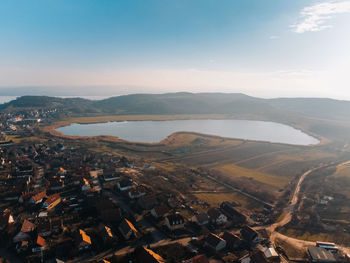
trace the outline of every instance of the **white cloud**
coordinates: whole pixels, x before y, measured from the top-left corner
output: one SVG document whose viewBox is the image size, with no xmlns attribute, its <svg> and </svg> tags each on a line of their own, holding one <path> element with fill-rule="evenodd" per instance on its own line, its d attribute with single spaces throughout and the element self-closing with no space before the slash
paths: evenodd
<svg viewBox="0 0 350 263">
<path fill-rule="evenodd" d="M 331 19 L 334 18 L 335 15 L 340 14 L 350 13 L 350 1 L 342 1 L 340 2 L 329 2 L 319 3 L 312 6 L 305 7 L 300 13 L 301 17 L 301 21 L 291 26 L 294 32 L 299 33 L 312 32 L 316 32 L 324 30 L 332 27 L 332 25 L 326 23 Z"/>
</svg>

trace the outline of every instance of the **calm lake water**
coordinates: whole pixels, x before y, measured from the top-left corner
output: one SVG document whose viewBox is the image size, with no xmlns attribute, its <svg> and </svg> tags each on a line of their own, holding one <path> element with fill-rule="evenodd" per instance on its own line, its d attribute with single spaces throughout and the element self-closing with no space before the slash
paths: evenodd
<svg viewBox="0 0 350 263">
<path fill-rule="evenodd" d="M 242 120 L 229 120 L 182 120 L 160 121 L 136 121 L 114 122 L 91 124 L 74 124 L 56 129 L 66 135 L 81 136 L 112 135 L 128 141 L 143 142 L 151 143 L 158 142 L 164 139 L 174 132 L 187 131 L 219 136 L 223 137 L 265 141 L 277 143 L 281 143 L 301 145 L 319 144 L 319 140 L 306 134 L 301 131 L 289 126 L 273 122 Z"/>
</svg>

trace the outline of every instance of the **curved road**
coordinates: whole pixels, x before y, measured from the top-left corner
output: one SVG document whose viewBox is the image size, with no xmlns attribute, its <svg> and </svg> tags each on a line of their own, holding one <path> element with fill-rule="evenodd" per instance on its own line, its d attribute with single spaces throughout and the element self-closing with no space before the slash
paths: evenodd
<svg viewBox="0 0 350 263">
<path fill-rule="evenodd" d="M 283 227 L 291 221 L 295 206 L 298 203 L 300 190 L 302 184 L 306 177 L 312 172 L 319 169 L 327 167 L 327 166 L 336 165 L 336 163 L 332 162 L 330 163 L 321 165 L 315 168 L 310 169 L 304 173 L 302 175 L 299 179 L 295 189 L 288 206 L 284 210 L 284 215 L 281 220 L 273 224 L 265 229 L 270 233 L 270 240 L 272 244 L 274 244 L 276 237 L 287 241 L 291 244 L 297 248 L 301 249 L 310 246 L 314 246 L 315 242 L 297 239 L 289 237 L 278 232 L 275 230 L 279 227 Z M 345 162 L 338 164 L 338 166 L 349 164 L 350 160 Z M 350 250 L 350 248 L 346 247 L 339 247 L 347 252 Z"/>
</svg>

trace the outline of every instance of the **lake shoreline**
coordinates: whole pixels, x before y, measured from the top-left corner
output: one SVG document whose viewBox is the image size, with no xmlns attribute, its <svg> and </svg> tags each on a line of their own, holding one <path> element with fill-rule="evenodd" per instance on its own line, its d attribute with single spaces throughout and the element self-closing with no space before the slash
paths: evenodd
<svg viewBox="0 0 350 263">
<path fill-rule="evenodd" d="M 163 144 L 174 134 L 183 132 L 204 135 L 206 135 L 228 139 L 248 141 L 265 142 L 276 144 L 282 144 L 311 147 L 323 145 L 329 142 L 329 140 L 325 138 L 320 138 L 320 136 L 313 134 L 299 126 L 287 124 L 269 120 L 247 118 L 243 119 L 233 115 L 221 114 L 208 114 L 202 115 L 193 114 L 189 115 L 128 115 L 108 116 L 86 117 L 77 117 L 54 123 L 51 125 L 42 127 L 43 132 L 48 132 L 52 135 L 72 139 L 89 139 L 96 138 L 112 140 L 112 141 L 152 145 Z M 180 120 L 230 120 L 228 119 L 240 121 L 257 121 L 268 122 L 288 126 L 306 134 L 314 139 L 318 139 L 318 143 L 310 144 L 305 144 L 278 142 L 272 142 L 268 140 L 261 140 L 241 138 L 232 136 L 233 137 L 222 136 L 215 134 L 202 133 L 197 131 L 175 131 L 168 134 L 166 138 L 156 142 L 149 142 L 124 139 L 114 135 L 94 135 L 90 136 L 74 135 L 69 135 L 57 130 L 58 128 L 71 125 L 72 123 L 83 124 L 93 124 L 111 122 L 136 121 L 147 121 Z"/>
</svg>

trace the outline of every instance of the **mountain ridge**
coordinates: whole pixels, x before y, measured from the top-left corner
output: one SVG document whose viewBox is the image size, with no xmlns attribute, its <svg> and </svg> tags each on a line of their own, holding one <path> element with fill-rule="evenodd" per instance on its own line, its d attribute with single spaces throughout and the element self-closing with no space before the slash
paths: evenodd
<svg viewBox="0 0 350 263">
<path fill-rule="evenodd" d="M 314 118 L 346 121 L 350 121 L 350 101 L 332 99 L 328 98 L 281 98 L 267 99 L 254 97 L 240 93 L 199 93 L 180 92 L 176 93 L 150 94 L 140 94 L 123 95 L 100 100 L 92 100 L 81 98 L 64 98 L 45 96 L 23 96 L 4 104 L 0 105 L 0 110 L 5 111 L 18 110 L 22 110 L 26 108 L 58 108 L 63 110 L 74 116 L 91 114 L 104 115 L 108 114 L 113 115 L 158 114 L 229 114 L 247 116 L 256 116 L 264 118 L 274 117 L 283 118 L 283 116 L 292 115 Z"/>
</svg>

